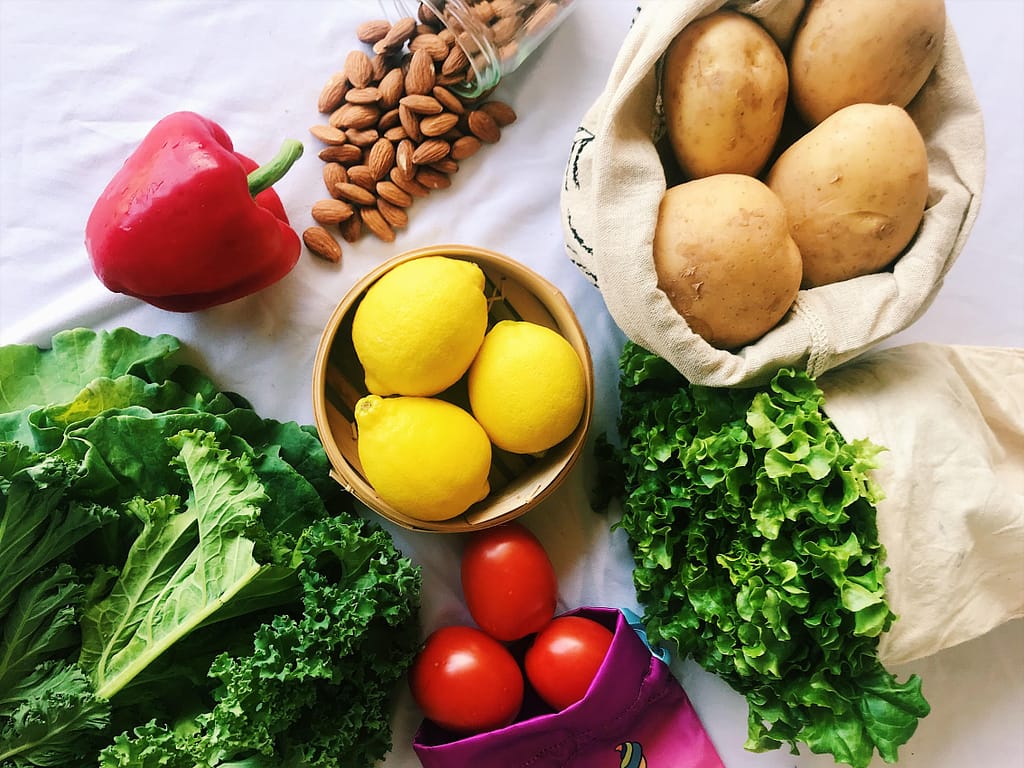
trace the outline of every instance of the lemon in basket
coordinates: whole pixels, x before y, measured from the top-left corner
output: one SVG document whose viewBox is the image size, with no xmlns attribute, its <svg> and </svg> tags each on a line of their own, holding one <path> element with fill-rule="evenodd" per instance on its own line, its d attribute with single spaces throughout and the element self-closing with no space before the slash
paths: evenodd
<svg viewBox="0 0 1024 768">
<path fill-rule="evenodd" d="M 540 453 L 562 441 L 574 431 L 583 414 L 586 398 L 586 377 L 583 364 L 573 346 L 554 330 L 532 322 L 507 320 L 497 323 L 486 335 L 482 345 L 468 372 L 468 392 L 472 412 L 495 446 L 510 452 L 525 454 Z"/>
<path fill-rule="evenodd" d="M 367 390 L 372 394 L 426 396 L 437 394 L 451 386 L 464 375 L 480 346 L 487 328 L 487 300 L 483 291 L 485 279 L 482 269 L 472 262 L 443 256 L 428 256 L 402 262 L 387 272 L 369 287 L 354 314 L 352 330 L 353 347 L 364 369 Z"/>
<path fill-rule="evenodd" d="M 447 520 L 460 514 L 489 493 L 488 477 L 491 459 L 491 445 L 485 432 L 476 420 L 462 408 L 438 398 L 401 396 L 391 397 L 366 395 L 355 404 L 355 417 L 358 433 L 358 455 L 367 481 L 387 504 L 399 512 L 415 519 L 432 521 Z"/>
</svg>

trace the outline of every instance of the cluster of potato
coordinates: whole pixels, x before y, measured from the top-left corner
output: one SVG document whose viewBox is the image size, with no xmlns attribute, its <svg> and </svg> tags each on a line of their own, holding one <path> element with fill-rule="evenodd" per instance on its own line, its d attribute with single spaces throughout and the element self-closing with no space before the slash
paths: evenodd
<svg viewBox="0 0 1024 768">
<path fill-rule="evenodd" d="M 676 38 L 664 56 L 661 86 L 669 150 L 683 180 L 668 188 L 660 205 L 653 249 L 659 286 L 694 331 L 718 348 L 735 349 L 758 339 L 782 320 L 799 291 L 883 270 L 905 250 L 921 224 L 928 195 L 928 160 L 923 136 L 905 109 L 932 73 L 941 50 L 946 20 L 943 0 L 810 0 L 786 52 L 752 16 L 723 9 L 690 23 Z"/>
</svg>

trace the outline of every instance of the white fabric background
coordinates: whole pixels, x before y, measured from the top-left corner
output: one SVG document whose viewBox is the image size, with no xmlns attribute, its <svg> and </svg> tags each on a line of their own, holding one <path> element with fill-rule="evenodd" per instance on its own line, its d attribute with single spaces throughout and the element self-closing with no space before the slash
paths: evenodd
<svg viewBox="0 0 1024 768">
<path fill-rule="evenodd" d="M 381 13 L 375 0 L 139 0 L 0 0 L 0 342 L 47 344 L 54 331 L 76 326 L 111 328 L 124 324 L 144 333 L 172 332 L 187 345 L 190 360 L 204 367 L 222 386 L 246 394 L 262 415 L 311 423 L 310 379 L 319 333 L 336 303 L 355 280 L 392 253 L 425 245 L 456 241 L 495 249 L 525 262 L 558 285 L 576 309 L 592 347 L 598 387 L 594 435 L 613 429 L 620 336 L 596 292 L 563 255 L 558 201 L 563 168 L 578 120 L 600 91 L 635 6 L 626 0 L 582 0 L 558 33 L 497 91 L 521 116 L 499 142 L 465 163 L 450 189 L 416 201 L 409 226 L 390 246 L 369 238 L 348 247 L 340 269 L 304 254 L 292 275 L 259 295 L 194 315 L 175 315 L 106 291 L 92 275 L 82 243 L 84 224 L 98 193 L 153 123 L 169 112 L 191 108 L 223 124 L 242 153 L 265 161 L 287 136 L 303 139 L 308 152 L 276 187 L 297 230 L 310 225 L 310 204 L 323 195 L 317 144 L 306 130 L 321 119 L 314 106 L 321 86 L 353 46 L 355 25 Z M 985 116 L 989 164 L 982 209 L 970 241 L 925 317 L 887 344 L 916 341 L 1024 347 L 1024 160 L 1019 128 L 1024 122 L 1024 4 L 1017 0 L 946 0 Z M 921 673 L 933 711 L 901 754 L 900 764 L 914 768 L 950 768 L 969 765 L 1024 766 L 1024 622 L 1015 622 L 979 639 L 895 671 Z M 552 500 L 523 519 L 547 545 L 559 574 L 563 609 L 587 604 L 635 607 L 623 534 L 608 534 L 609 519 L 590 512 L 581 493 L 589 461 Z M 729 768 L 809 768 L 835 765 L 831 757 L 780 753 L 745 753 L 746 709 L 743 699 L 687 661 L 674 666 Z M 395 530 L 399 545 L 426 569 L 423 620 L 427 628 L 466 618 L 457 582 L 458 539 Z M 409 744 L 418 716 L 404 690 L 395 721 L 395 749 L 384 764 L 389 768 L 416 768 Z"/>
</svg>

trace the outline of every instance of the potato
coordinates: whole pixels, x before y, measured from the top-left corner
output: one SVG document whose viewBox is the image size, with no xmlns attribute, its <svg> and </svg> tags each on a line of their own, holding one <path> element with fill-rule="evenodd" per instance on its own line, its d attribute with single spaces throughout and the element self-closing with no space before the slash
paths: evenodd
<svg viewBox="0 0 1024 768">
<path fill-rule="evenodd" d="M 680 32 L 668 49 L 662 71 L 662 93 L 667 133 L 676 159 L 687 178 L 699 178 L 719 173 L 758 174 L 765 166 L 780 131 L 789 89 L 787 66 L 781 50 L 766 30 L 750 17 L 733 11 L 719 11 L 690 23 Z"/>
<path fill-rule="evenodd" d="M 765 181 L 785 206 L 791 234 L 803 257 L 803 286 L 814 287 L 879 271 L 895 259 L 914 237 L 922 219 L 928 195 L 928 168 L 925 142 L 913 120 L 904 109 L 894 105 L 856 104 L 838 110 L 788 148 L 772 165 Z"/>
<path fill-rule="evenodd" d="M 944 0 L 812 0 L 795 33 L 788 59 L 791 95 L 794 106 L 811 127 L 839 109 L 857 103 L 893 104 L 905 108 L 924 84 L 938 60 L 943 43 L 946 20 Z"/>
<path fill-rule="evenodd" d="M 693 331 L 717 348 L 734 349 L 757 339 L 779 322 L 795 300 L 801 281 L 801 256 L 788 231 L 784 207 L 767 186 L 752 176 L 737 174 L 717 174 L 668 188 L 660 203 L 653 245 L 653 255 L 659 286 Z"/>
</svg>

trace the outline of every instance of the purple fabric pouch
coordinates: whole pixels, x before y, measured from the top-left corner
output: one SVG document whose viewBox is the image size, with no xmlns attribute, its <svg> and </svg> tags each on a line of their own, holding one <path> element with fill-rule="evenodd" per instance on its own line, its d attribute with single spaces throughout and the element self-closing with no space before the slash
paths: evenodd
<svg viewBox="0 0 1024 768">
<path fill-rule="evenodd" d="M 424 720 L 415 737 L 413 747 L 424 768 L 724 768 L 721 761 L 686 694 L 664 661 L 656 657 L 619 610 L 608 608 L 582 608 L 566 614 L 584 616 L 602 623 L 615 633 L 604 662 L 584 699 L 560 712 L 552 712 L 528 697 L 518 721 L 504 728 L 468 737 L 458 737 Z"/>
</svg>

